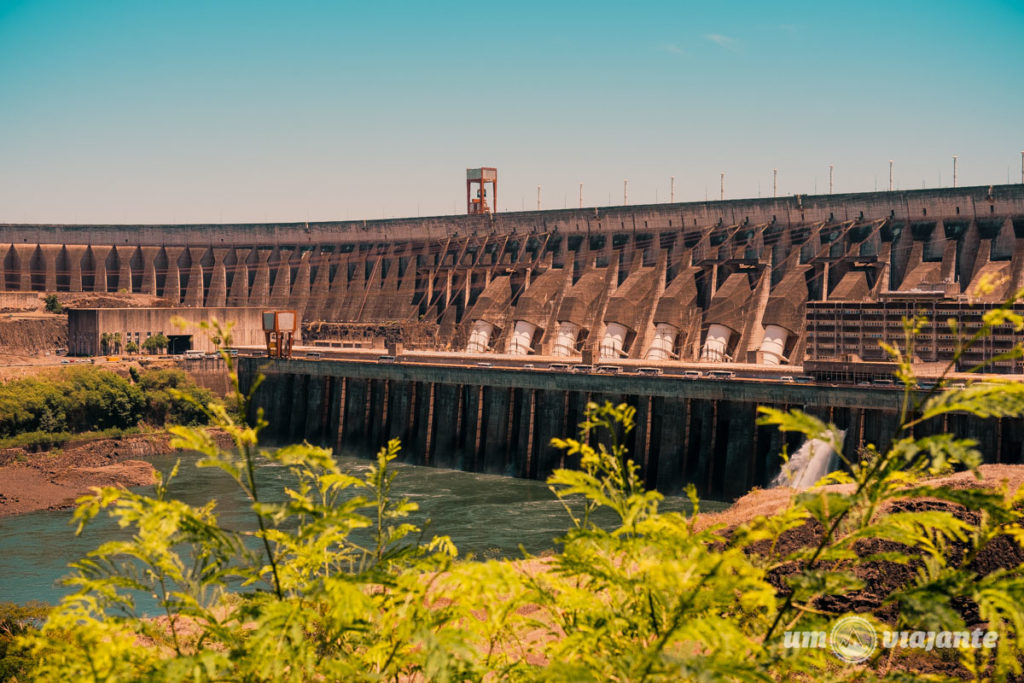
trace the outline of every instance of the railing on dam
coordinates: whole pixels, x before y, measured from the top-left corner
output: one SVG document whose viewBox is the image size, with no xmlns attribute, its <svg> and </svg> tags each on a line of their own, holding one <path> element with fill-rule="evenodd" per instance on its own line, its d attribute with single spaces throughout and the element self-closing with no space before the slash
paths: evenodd
<svg viewBox="0 0 1024 683">
<path fill-rule="evenodd" d="M 263 407 L 270 425 L 266 434 L 278 442 L 306 440 L 360 455 L 370 455 L 393 436 L 402 439 L 404 460 L 416 464 L 543 480 L 554 468 L 575 465 L 549 443 L 553 437 L 574 435 L 588 401 L 625 402 L 637 407 L 636 426 L 626 442 L 648 485 L 667 493 L 678 493 L 686 483 L 693 483 L 703 498 L 734 500 L 756 486 L 766 486 L 780 469 L 782 451 L 795 452 L 800 438 L 756 423 L 757 405 L 805 409 L 847 431 L 843 455 L 852 460 L 870 443 L 885 449 L 897 428 L 901 391 L 890 387 L 800 385 L 761 380 L 690 380 L 677 377 L 578 375 L 535 370 L 322 360 L 270 361 L 264 358 L 239 358 L 242 387 L 248 387 L 258 372 L 266 377 L 255 396 L 254 407 Z M 917 435 L 944 430 L 976 439 L 988 462 L 1024 463 L 1024 420 L 982 420 L 968 415 L 954 415 L 919 428 Z"/>
</svg>

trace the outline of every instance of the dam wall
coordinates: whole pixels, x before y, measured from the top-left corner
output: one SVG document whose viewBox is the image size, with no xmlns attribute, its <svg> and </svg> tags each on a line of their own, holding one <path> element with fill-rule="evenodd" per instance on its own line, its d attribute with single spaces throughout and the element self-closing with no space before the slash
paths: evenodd
<svg viewBox="0 0 1024 683">
<path fill-rule="evenodd" d="M 402 460 L 414 464 L 543 480 L 555 469 L 579 464 L 550 445 L 551 438 L 575 435 L 588 401 L 627 403 L 637 408 L 636 426 L 625 441 L 647 484 L 667 494 L 678 494 L 686 484 L 693 484 L 702 498 L 733 500 L 756 486 L 766 487 L 780 470 L 782 449 L 792 453 L 800 446 L 800 437 L 756 424 L 757 405 L 803 409 L 847 431 L 843 455 L 852 463 L 869 443 L 886 449 L 898 423 L 901 392 L 893 387 L 821 386 L 750 380 L 691 380 L 670 377 L 575 375 L 534 370 L 334 361 L 239 359 L 242 387 L 248 387 L 258 372 L 266 376 L 256 393 L 253 408 L 262 407 L 270 424 L 264 436 L 281 444 L 304 440 L 368 458 L 392 437 L 403 440 Z M 946 431 L 977 439 L 988 462 L 1024 463 L 1024 420 L 985 420 L 960 414 L 920 426 L 917 435 Z"/>
<path fill-rule="evenodd" d="M 992 302 L 1024 285 L 1024 184 L 980 187 L 611 207 L 367 221 L 225 225 L 0 225 L 0 292 L 131 292 L 160 296 L 174 306 L 291 308 L 306 322 L 426 324 L 437 332 L 424 344 L 436 349 L 578 357 L 588 354 L 607 361 L 619 358 L 800 365 L 808 353 L 807 302 L 884 301 L 893 296 L 961 300 L 984 281 L 999 283 L 984 299 Z"/>
</svg>

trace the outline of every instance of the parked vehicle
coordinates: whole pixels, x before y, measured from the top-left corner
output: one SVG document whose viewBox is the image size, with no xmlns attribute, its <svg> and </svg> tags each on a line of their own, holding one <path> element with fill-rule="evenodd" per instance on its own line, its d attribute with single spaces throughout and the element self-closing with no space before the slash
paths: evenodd
<svg viewBox="0 0 1024 683">
<path fill-rule="evenodd" d="M 637 375 L 646 375 L 651 376 L 662 375 L 663 373 L 662 368 L 653 367 L 642 367 L 637 370 Z"/>
<path fill-rule="evenodd" d="M 594 369 L 592 365 L 580 364 L 572 367 L 572 372 L 575 374 L 587 374 L 591 373 Z"/>
<path fill-rule="evenodd" d="M 377 358 L 377 363 L 396 363 L 396 357 L 392 355 L 382 355 Z"/>
<path fill-rule="evenodd" d="M 322 354 L 319 352 L 309 352 L 307 353 L 306 354 L 306 358 L 309 359 L 313 359 L 317 360 L 322 358 Z"/>
<path fill-rule="evenodd" d="M 727 370 L 712 370 L 707 372 L 707 379 L 731 379 L 735 377 L 735 372 Z"/>
<path fill-rule="evenodd" d="M 812 376 L 806 375 L 801 375 L 796 377 L 794 381 L 798 383 L 805 383 L 803 384 L 815 383 L 816 379 Z"/>
<path fill-rule="evenodd" d="M 622 372 L 622 368 L 620 366 L 608 365 L 601 365 L 596 368 L 596 372 L 599 374 L 619 374 Z"/>
<path fill-rule="evenodd" d="M 569 366 L 567 364 L 557 363 L 553 363 L 548 365 L 548 371 L 555 371 L 566 372 L 569 370 Z"/>
<path fill-rule="evenodd" d="M 697 370 L 684 370 L 681 374 L 682 379 L 697 379 L 701 377 L 702 373 Z"/>
</svg>

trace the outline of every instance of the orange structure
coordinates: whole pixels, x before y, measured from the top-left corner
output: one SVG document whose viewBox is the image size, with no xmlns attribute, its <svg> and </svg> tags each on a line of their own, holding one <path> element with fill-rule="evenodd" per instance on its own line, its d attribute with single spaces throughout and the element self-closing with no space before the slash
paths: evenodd
<svg viewBox="0 0 1024 683">
<path fill-rule="evenodd" d="M 488 214 L 492 212 L 492 207 L 496 207 L 497 201 L 497 169 L 490 167 L 483 167 L 472 169 L 467 169 L 467 214 Z M 492 191 L 492 204 L 488 206 L 486 184 L 491 183 Z M 473 192 L 473 185 L 477 186 L 475 196 Z"/>
<path fill-rule="evenodd" d="M 292 348 L 294 333 L 297 327 L 297 315 L 295 310 L 287 310 L 285 311 L 263 311 L 262 316 L 263 328 L 265 335 L 268 357 L 275 358 L 290 358 Z"/>
</svg>

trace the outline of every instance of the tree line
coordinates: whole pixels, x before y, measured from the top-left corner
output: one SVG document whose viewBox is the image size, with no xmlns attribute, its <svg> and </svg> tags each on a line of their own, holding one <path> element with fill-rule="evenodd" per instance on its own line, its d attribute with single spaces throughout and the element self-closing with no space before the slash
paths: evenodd
<svg viewBox="0 0 1024 683">
<path fill-rule="evenodd" d="M 169 338 L 161 333 L 148 337 L 140 344 L 131 340 L 124 341 L 120 332 L 103 332 L 100 337 L 101 349 L 103 353 L 120 353 L 123 349 L 124 353 L 135 354 L 144 351 L 150 354 L 162 353 L 168 346 L 170 342 Z"/>
<path fill-rule="evenodd" d="M 131 376 L 126 378 L 111 371 L 90 366 L 64 368 L 50 376 L 23 378 L 0 384 L 0 439 L 7 439 L 28 433 L 62 434 L 133 428 L 143 423 L 158 426 L 169 424 L 195 425 L 206 423 L 206 416 L 197 404 L 183 398 L 182 394 L 193 396 L 201 406 L 213 398 L 211 392 L 197 386 L 186 373 L 178 369 L 150 369 L 139 372 L 133 368 Z"/>
</svg>

